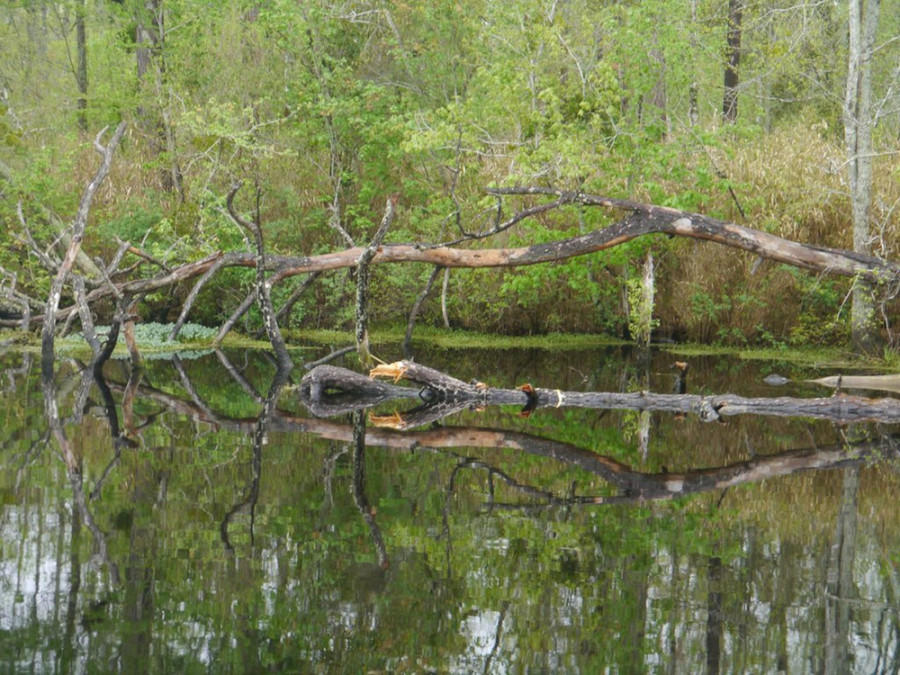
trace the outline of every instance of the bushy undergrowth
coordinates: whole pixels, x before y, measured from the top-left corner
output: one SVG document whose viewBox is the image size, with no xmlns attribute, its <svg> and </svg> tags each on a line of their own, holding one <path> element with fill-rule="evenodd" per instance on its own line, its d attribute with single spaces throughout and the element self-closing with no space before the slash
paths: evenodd
<svg viewBox="0 0 900 675">
<path fill-rule="evenodd" d="M 553 3 L 479 3 L 468 13 L 457 2 L 389 3 L 362 21 L 350 20 L 330 2 L 270 2 L 247 13 L 242 2 L 165 2 L 166 23 L 175 27 L 152 54 L 149 73 L 142 82 L 135 69 L 134 7 L 105 2 L 87 15 L 90 95 L 79 132 L 71 65 L 73 36 L 42 29 L 38 13 L 13 2 L 0 32 L 10 57 L 0 108 L 0 148 L 13 180 L 0 196 L 0 265 L 35 299 L 47 296 L 48 276 L 23 243 L 21 220 L 27 221 L 39 247 L 51 248 L 62 226 L 48 224 L 48 211 L 68 223 L 98 163 L 91 142 L 95 131 L 126 116 L 132 124 L 94 201 L 84 250 L 108 262 L 123 239 L 142 249 L 142 276 L 219 251 L 251 250 L 248 235 L 225 214 L 225 196 L 236 180 L 246 181 L 234 204 L 248 218 L 258 214 L 269 253 L 311 255 L 368 243 L 381 217 L 387 194 L 400 194 L 400 209 L 386 241 L 434 243 L 485 230 L 496 220 L 498 203 L 484 191 L 488 185 L 550 186 L 648 202 L 705 214 L 815 245 L 851 248 L 850 219 L 840 104 L 846 56 L 833 48 L 837 9 L 824 5 L 816 16 L 747 8 L 740 114 L 735 124 L 721 124 L 721 49 L 696 50 L 697 42 L 713 44 L 725 33 L 725 12 L 656 0 L 639 3 Z M 657 264 L 654 320 L 659 334 L 695 342 L 768 345 L 840 342 L 846 338 L 850 281 L 810 275 L 712 244 L 653 236 L 580 258 L 522 268 L 451 271 L 446 302 L 452 326 L 510 334 L 580 331 L 626 337 L 630 330 L 628 295 L 650 250 Z M 341 269 L 322 275 L 282 321 L 286 328 L 348 328 L 354 320 L 354 272 Z M 505 233 L 465 247 L 521 246 L 575 236 L 611 224 L 622 214 L 568 206 L 527 220 Z M 423 265 L 386 265 L 373 267 L 371 317 L 378 323 L 403 323 L 431 270 Z M 897 259 L 900 159 L 888 151 L 875 157 L 872 214 L 875 254 Z M 192 309 L 191 319 L 211 326 L 222 323 L 252 288 L 252 270 L 231 268 L 217 273 Z M 139 311 L 144 319 L 173 321 L 193 285 L 188 282 L 144 296 Z M 898 120 L 886 114 L 875 130 L 879 149 L 895 146 Z M 895 44 L 888 39 L 875 74 L 882 89 L 891 82 Z M 424 324 L 442 323 L 438 282 L 420 314 Z M 504 199 L 502 217 L 542 201 L 539 197 Z M 812 51 L 784 56 L 800 28 Z M 248 333 L 259 328 L 259 312 L 252 308 L 239 327 Z M 301 278 L 272 290 L 275 303 L 284 302 Z M 788 82 L 793 93 L 782 102 L 776 95 Z M 890 319 L 898 308 L 888 303 L 882 316 Z M 33 33 L 40 29 L 43 42 L 36 52 Z M 893 17 L 882 32 L 896 35 Z"/>
<path fill-rule="evenodd" d="M 638 275 L 648 246 L 657 259 L 655 316 L 659 334 L 693 342 L 732 344 L 834 344 L 847 340 L 850 280 L 814 275 L 715 244 L 653 236 L 602 252 L 562 262 L 521 268 L 451 271 L 446 302 L 452 326 L 515 335 L 568 331 L 627 337 L 627 283 Z M 758 132 L 731 147 L 726 133 L 700 154 L 693 138 L 669 139 L 669 150 L 643 162 L 640 181 L 607 180 L 597 177 L 589 189 L 691 209 L 803 242 L 836 247 L 850 247 L 849 207 L 840 167 L 842 149 L 835 135 L 800 124 L 767 133 Z M 212 243 L 241 249 L 247 246 L 244 235 L 218 212 L 182 205 L 156 191 L 137 196 L 125 185 L 148 179 L 133 163 L 142 159 L 124 152 L 113 169 L 114 179 L 96 204 L 97 229 L 87 236 L 90 250 L 112 252 L 113 237 L 145 238 L 145 249 L 165 260 L 190 259 L 213 250 Z M 268 198 L 273 214 L 283 212 L 283 219 L 265 226 L 269 249 L 293 255 L 340 249 L 332 231 L 319 220 L 328 214 L 293 197 L 290 203 Z M 339 270 L 323 276 L 295 307 L 284 326 L 299 328 L 347 328 L 353 324 L 353 271 Z M 387 265 L 373 267 L 373 321 L 404 322 L 431 269 L 417 265 Z M 606 225 L 614 214 L 588 213 L 570 208 L 536 218 L 484 246 L 513 246 L 557 239 Z M 251 289 L 252 272 L 237 268 L 221 272 L 204 291 L 192 315 L 207 325 L 219 324 Z M 896 181 L 889 180 L 898 169 L 885 163 L 877 170 L 875 216 L 885 219 L 876 250 L 887 257 L 896 257 L 896 219 L 888 218 L 887 205 L 900 196 Z M 158 293 L 145 299 L 145 316 L 173 318 L 189 287 L 175 293 Z M 396 230 L 404 239 L 434 238 L 414 225 L 423 204 L 403 203 Z M 419 321 L 427 325 L 442 324 L 439 279 L 422 309 Z M 279 172 L 277 158 L 267 172 L 273 193 L 286 190 L 291 178 Z M 285 299 L 300 278 L 273 291 L 276 303 Z M 241 328 L 258 328 L 258 313 L 251 311 Z M 88 175 L 70 176 L 72 191 Z M 492 176 L 485 172 L 479 184 L 490 184 Z M 745 213 L 742 217 L 728 186 Z"/>
</svg>

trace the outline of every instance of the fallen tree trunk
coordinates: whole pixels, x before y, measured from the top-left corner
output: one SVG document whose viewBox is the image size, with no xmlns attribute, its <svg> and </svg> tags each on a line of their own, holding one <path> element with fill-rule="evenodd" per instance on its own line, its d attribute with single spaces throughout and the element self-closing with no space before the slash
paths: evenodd
<svg viewBox="0 0 900 675">
<path fill-rule="evenodd" d="M 689 494 L 727 488 L 800 472 L 832 469 L 897 456 L 897 437 L 888 437 L 875 441 L 791 450 L 725 465 L 685 471 L 652 473 L 639 471 L 616 459 L 576 445 L 511 430 L 477 427 L 441 427 L 409 432 L 386 429 L 367 429 L 360 433 L 358 425 L 295 416 L 278 409 L 266 418 L 268 431 L 303 433 L 342 443 L 351 443 L 363 433 L 366 446 L 413 452 L 428 450 L 443 452 L 461 448 L 510 449 L 565 463 L 600 477 L 616 488 L 618 495 L 573 495 L 553 498 L 547 503 L 608 504 L 655 499 L 669 499 Z M 218 430 L 225 429 L 249 434 L 259 427 L 260 418 L 232 418 L 216 414 L 205 406 L 141 384 L 140 394 L 172 411 Z M 393 389 L 411 389 L 377 382 L 360 375 L 370 384 L 354 379 L 361 387 L 382 393 Z M 441 385 L 454 381 L 438 378 Z M 113 388 L 123 390 L 123 385 L 112 384 Z"/>
<path fill-rule="evenodd" d="M 420 389 L 384 385 L 356 372 L 332 366 L 315 368 L 303 377 L 300 388 L 301 401 L 316 415 L 330 416 L 376 405 L 391 399 L 419 399 L 424 405 L 409 412 L 375 418 L 376 424 L 406 430 L 435 420 L 435 410 L 444 416 L 467 407 L 481 407 L 489 405 L 521 405 L 523 415 L 542 407 L 566 407 L 666 412 L 697 415 L 702 421 L 721 421 L 726 417 L 745 414 L 820 419 L 841 423 L 870 421 L 888 423 L 900 422 L 900 400 L 892 398 L 873 399 L 855 396 L 834 396 L 826 398 L 799 398 L 793 397 L 751 398 L 730 394 L 713 395 L 599 392 L 576 392 L 537 388 L 525 384 L 519 389 L 490 388 L 482 383 L 472 384 L 463 382 L 444 373 L 410 361 L 402 361 L 380 366 L 371 371 L 371 377 L 392 377 L 396 381 L 405 379 L 417 385 Z"/>
<path fill-rule="evenodd" d="M 705 240 L 751 252 L 761 257 L 812 271 L 860 278 L 879 283 L 900 280 L 900 264 L 849 251 L 798 243 L 758 230 L 680 210 L 607 197 L 544 188 L 507 188 L 488 191 L 502 196 L 521 195 L 552 195 L 558 198 L 550 204 L 523 210 L 484 234 L 467 236 L 454 243 L 477 239 L 501 232 L 529 216 L 574 204 L 604 208 L 630 212 L 624 219 L 607 227 L 572 238 L 515 248 L 469 249 L 443 245 L 409 244 L 384 244 L 377 247 L 370 264 L 404 263 L 423 263 L 450 268 L 513 267 L 559 261 L 611 248 L 641 236 L 663 234 Z M 121 292 L 133 295 L 150 292 L 205 274 L 213 267 L 256 266 L 256 255 L 249 253 L 220 253 L 202 260 L 189 263 L 152 278 L 119 282 L 118 287 Z M 359 266 L 360 258 L 367 252 L 367 247 L 353 247 L 341 251 L 313 256 L 266 256 L 266 269 L 275 272 L 267 281 L 270 287 L 291 276 Z M 101 286 L 86 295 L 89 303 L 112 295 L 109 286 Z M 57 319 L 64 317 L 74 309 L 70 307 L 57 312 Z M 18 323 L 7 319 L 0 324 L 13 327 Z M 44 316 L 36 315 L 31 320 L 42 321 Z"/>
</svg>

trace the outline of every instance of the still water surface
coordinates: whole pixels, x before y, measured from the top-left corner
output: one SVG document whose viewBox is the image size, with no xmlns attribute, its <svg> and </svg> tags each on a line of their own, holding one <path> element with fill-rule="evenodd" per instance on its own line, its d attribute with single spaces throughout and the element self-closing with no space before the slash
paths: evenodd
<svg viewBox="0 0 900 675">
<path fill-rule="evenodd" d="M 0 670 L 6 672 L 422 672 L 897 673 L 900 668 L 900 517 L 897 506 L 900 469 L 892 428 L 746 416 L 714 424 L 672 414 L 542 408 L 525 418 L 514 408 L 463 411 L 431 427 L 407 432 L 369 427 L 365 451 L 355 449 L 351 416 L 315 420 L 287 387 L 263 429 L 258 422 L 275 370 L 266 355 L 247 352 L 148 362 L 138 380 L 121 361 L 105 365 L 107 391 L 70 361 L 60 362 L 55 386 L 70 462 L 47 425 L 37 359 L 16 352 L 0 356 L 3 394 L 0 427 Z M 438 351 L 417 354 L 417 360 L 461 378 L 509 388 L 526 382 L 568 391 L 672 391 L 674 356 L 658 351 L 647 361 L 616 347 L 580 352 Z M 636 478 L 738 465 L 749 467 L 731 487 L 671 498 L 643 499 L 566 458 L 585 449 L 626 466 Z M 775 390 L 762 381 L 777 365 L 718 357 L 689 358 L 688 392 L 813 396 L 829 395 L 800 381 Z M 770 457 L 798 452 L 820 468 L 793 472 Z M 796 381 L 835 373 L 781 365 L 779 371 Z M 290 376 L 295 385 L 305 372 L 299 365 Z"/>
</svg>

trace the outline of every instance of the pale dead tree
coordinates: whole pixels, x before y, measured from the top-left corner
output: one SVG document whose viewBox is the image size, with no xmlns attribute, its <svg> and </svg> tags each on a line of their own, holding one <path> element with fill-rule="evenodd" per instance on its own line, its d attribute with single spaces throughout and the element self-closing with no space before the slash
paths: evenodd
<svg viewBox="0 0 900 675">
<path fill-rule="evenodd" d="M 880 0 L 850 0 L 848 4 L 849 14 L 848 64 L 843 115 L 853 229 L 853 246 L 855 252 L 867 255 L 871 253 L 869 216 L 872 199 L 873 179 L 872 167 L 873 151 L 872 59 L 879 18 Z M 855 348 L 871 353 L 877 346 L 873 284 L 859 278 L 854 285 L 851 313 L 852 340 Z"/>
<path fill-rule="evenodd" d="M 113 155 L 126 129 L 126 122 L 119 123 L 112 137 L 106 146 L 101 145 L 101 139 L 109 127 L 105 127 L 97 135 L 94 141 L 94 147 L 102 158 L 101 164 L 96 173 L 83 192 L 71 231 L 71 241 L 53 279 L 47 301 L 42 328 L 42 372 L 45 377 L 52 377 L 54 356 L 54 338 L 57 314 L 63 287 L 75 261 L 76 256 L 80 249 L 87 223 L 91 205 L 96 192 L 109 173 Z M 79 302 L 87 302 L 84 296 Z"/>
</svg>

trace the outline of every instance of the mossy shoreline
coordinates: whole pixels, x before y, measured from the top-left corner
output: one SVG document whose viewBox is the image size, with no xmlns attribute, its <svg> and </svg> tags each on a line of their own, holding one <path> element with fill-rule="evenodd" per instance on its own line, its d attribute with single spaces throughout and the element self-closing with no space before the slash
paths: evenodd
<svg viewBox="0 0 900 675">
<path fill-rule="evenodd" d="M 682 357 L 719 355 L 738 359 L 777 362 L 821 368 L 862 368 L 892 372 L 900 367 L 900 353 L 886 350 L 882 356 L 862 355 L 840 347 L 742 348 L 691 343 L 678 344 L 651 344 L 651 350 L 663 351 Z M 424 327 L 414 333 L 413 344 L 445 349 L 464 350 L 468 349 L 572 351 L 582 351 L 605 347 L 631 347 L 632 343 L 601 335 L 574 333 L 552 333 L 543 335 L 507 336 L 453 329 Z M 137 341 L 142 353 L 149 356 L 213 350 L 214 329 L 199 327 L 187 338 L 180 336 L 178 340 L 149 339 L 138 330 Z M 353 343 L 352 332 L 335 330 L 286 330 L 284 334 L 291 352 L 301 352 L 327 345 L 348 346 Z M 0 334 L 0 349 L 35 352 L 40 349 L 39 334 L 5 329 Z M 231 332 L 218 347 L 227 350 L 266 350 L 271 347 L 267 341 Z M 402 343 L 405 329 L 401 326 L 386 326 L 373 330 L 371 338 L 373 345 L 393 346 Z M 76 355 L 88 351 L 87 343 L 79 340 L 75 335 L 56 341 L 59 354 Z M 120 339 L 113 357 L 126 355 L 124 342 Z M 157 325 L 155 333 L 171 326 Z"/>
</svg>

